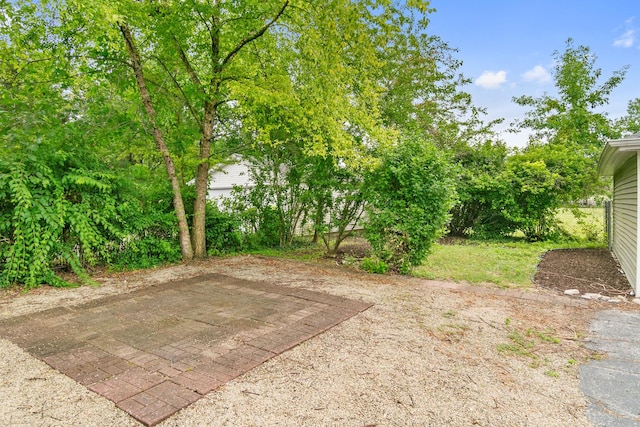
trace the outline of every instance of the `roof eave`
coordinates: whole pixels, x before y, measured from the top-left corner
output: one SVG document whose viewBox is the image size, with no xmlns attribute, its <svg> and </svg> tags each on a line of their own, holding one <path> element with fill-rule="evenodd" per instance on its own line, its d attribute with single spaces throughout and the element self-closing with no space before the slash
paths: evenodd
<svg viewBox="0 0 640 427">
<path fill-rule="evenodd" d="M 640 151 L 640 133 L 635 134 L 621 139 L 612 140 L 608 141 L 603 150 L 598 163 L 598 172 L 604 176 L 612 176 L 617 168 L 624 164 L 625 162 L 635 154 Z"/>
</svg>

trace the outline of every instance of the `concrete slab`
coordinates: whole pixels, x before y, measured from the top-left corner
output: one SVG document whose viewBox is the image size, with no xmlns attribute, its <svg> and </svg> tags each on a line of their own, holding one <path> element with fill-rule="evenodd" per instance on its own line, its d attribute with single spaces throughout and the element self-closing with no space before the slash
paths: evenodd
<svg viewBox="0 0 640 427">
<path fill-rule="evenodd" d="M 581 367 L 580 372 L 581 388 L 588 400 L 588 408 L 587 413 L 592 422 L 597 426 L 617 427 L 640 426 L 640 314 L 633 312 L 608 310 L 599 312 L 592 322 L 590 329 L 591 336 L 587 341 L 587 347 L 591 349 L 606 352 L 608 357 L 604 360 L 594 361 Z"/>
<path fill-rule="evenodd" d="M 0 321 L 0 337 L 10 340 L 54 368 L 114 402 L 119 407 L 146 425 L 154 425 L 232 379 L 275 356 L 369 308 L 370 304 L 321 293 L 244 280 L 216 274 L 209 274 L 183 280 L 156 285 L 126 294 L 104 298 L 77 306 L 59 308 Z"/>
</svg>

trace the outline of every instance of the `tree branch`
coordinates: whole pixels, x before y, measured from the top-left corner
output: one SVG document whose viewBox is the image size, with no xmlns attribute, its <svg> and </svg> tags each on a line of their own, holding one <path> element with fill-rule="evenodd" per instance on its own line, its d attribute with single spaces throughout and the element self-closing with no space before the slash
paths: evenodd
<svg viewBox="0 0 640 427">
<path fill-rule="evenodd" d="M 202 22 L 206 27 L 210 35 L 212 35 L 212 30 L 208 22 L 204 17 L 201 12 L 197 7 L 197 3 L 196 2 L 192 0 L 191 2 L 193 5 L 195 9 L 197 14 L 201 20 Z"/>
<path fill-rule="evenodd" d="M 161 66 L 169 76 L 173 82 L 178 91 L 181 93 L 182 97 L 190 112 L 202 132 L 202 121 L 196 112 L 193 106 L 189 101 L 187 96 L 182 87 L 175 77 L 161 59 L 157 57 L 154 57 L 155 59 Z"/>
<path fill-rule="evenodd" d="M 289 3 L 289 0 L 285 0 L 284 4 L 275 16 L 259 30 L 253 34 L 249 36 L 240 42 L 225 58 L 222 63 L 222 66 L 226 65 L 229 61 L 231 61 L 235 56 L 244 46 L 262 36 L 280 17 L 283 14 Z"/>
<path fill-rule="evenodd" d="M 180 45 L 175 35 L 173 38 L 182 62 L 186 69 L 187 73 L 194 84 L 201 92 L 205 92 L 201 82 L 198 76 L 187 57 L 185 52 Z"/>
</svg>

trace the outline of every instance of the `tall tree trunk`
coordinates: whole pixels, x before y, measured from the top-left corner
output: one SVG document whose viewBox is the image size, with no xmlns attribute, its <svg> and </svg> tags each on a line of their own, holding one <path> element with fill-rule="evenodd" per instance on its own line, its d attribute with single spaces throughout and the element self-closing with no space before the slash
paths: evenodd
<svg viewBox="0 0 640 427">
<path fill-rule="evenodd" d="M 209 164 L 209 159 L 211 148 L 211 142 L 215 125 L 216 109 L 215 101 L 208 101 L 205 106 L 205 111 L 200 142 L 199 160 L 195 182 L 196 197 L 194 203 L 194 212 L 192 233 L 194 252 L 195 258 L 203 258 L 207 256 L 206 247 L 206 198 L 208 191 L 210 162 Z"/>
<path fill-rule="evenodd" d="M 179 182 L 177 177 L 174 163 L 167 146 L 162 133 L 157 124 L 156 117 L 156 112 L 152 102 L 151 97 L 147 88 L 140 58 L 130 31 L 127 25 L 122 23 L 118 23 L 119 27 L 124 38 L 131 61 L 142 101 L 149 121 L 152 127 L 152 132 L 157 147 L 163 158 L 172 189 L 174 209 L 178 221 L 179 231 L 179 235 L 182 257 L 184 261 L 190 261 L 193 257 L 193 251 Z"/>
</svg>

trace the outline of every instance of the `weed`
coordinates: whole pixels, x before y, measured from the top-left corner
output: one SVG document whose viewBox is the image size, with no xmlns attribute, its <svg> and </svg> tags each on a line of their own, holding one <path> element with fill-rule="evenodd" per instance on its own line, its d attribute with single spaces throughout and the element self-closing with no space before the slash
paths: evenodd
<svg viewBox="0 0 640 427">
<path fill-rule="evenodd" d="M 554 378 L 556 378 L 560 377 L 560 375 L 557 371 L 553 370 L 548 370 L 543 373 L 547 376 Z"/>
<path fill-rule="evenodd" d="M 456 312 L 453 310 L 449 310 L 442 314 L 442 316 L 449 319 L 450 318 L 452 318 L 456 316 Z"/>
<path fill-rule="evenodd" d="M 529 328 L 523 331 L 514 328 L 508 333 L 507 337 L 510 342 L 497 345 L 497 351 L 501 353 L 517 357 L 524 357 L 529 359 L 528 367 L 535 369 L 545 366 L 548 370 L 544 374 L 551 377 L 560 377 L 558 371 L 554 369 L 550 369 L 552 364 L 552 360 L 545 357 L 543 358 L 538 355 L 538 351 L 542 345 L 555 344 L 561 344 L 561 340 L 555 335 L 555 331 L 549 328 L 543 330 L 539 330 L 535 328 Z M 566 368 L 578 363 L 574 359 L 569 359 Z M 511 322 L 510 318 L 506 318 L 505 323 L 508 326 Z"/>
<path fill-rule="evenodd" d="M 587 358 L 587 360 L 599 361 L 607 359 L 608 355 L 605 353 L 594 352 L 594 353 L 589 355 Z"/>
<path fill-rule="evenodd" d="M 536 337 L 542 341 L 551 343 L 555 344 L 559 344 L 561 343 L 560 339 L 552 335 L 554 331 L 547 329 L 544 331 L 539 331 L 535 329 L 528 329 L 526 333 L 527 337 Z"/>
<path fill-rule="evenodd" d="M 353 266 L 357 264 L 358 263 L 358 259 L 355 257 L 351 255 L 345 255 L 342 260 L 341 264 L 345 266 Z"/>
<path fill-rule="evenodd" d="M 537 359 L 537 357 L 532 351 L 535 347 L 535 341 L 526 339 L 519 331 L 515 330 L 511 332 L 506 336 L 510 339 L 511 343 L 498 344 L 497 349 L 500 353 L 507 353 L 516 356 L 522 356 L 529 357 L 533 359 Z"/>
<path fill-rule="evenodd" d="M 388 270 L 388 265 L 384 261 L 374 258 L 367 257 L 362 259 L 361 266 L 362 269 L 370 273 L 385 274 Z"/>
</svg>

